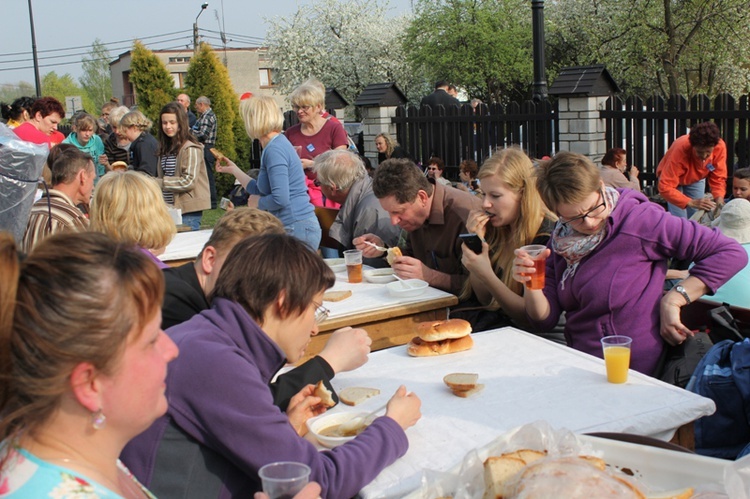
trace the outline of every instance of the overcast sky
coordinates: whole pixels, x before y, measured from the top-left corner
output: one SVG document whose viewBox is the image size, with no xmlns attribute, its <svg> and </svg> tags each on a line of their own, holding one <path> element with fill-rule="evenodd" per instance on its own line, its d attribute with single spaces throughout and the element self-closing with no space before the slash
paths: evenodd
<svg viewBox="0 0 750 499">
<path fill-rule="evenodd" d="M 133 39 L 137 38 L 153 49 L 176 49 L 192 45 L 192 26 L 201 9 L 202 0 L 126 0 L 117 2 L 104 0 L 31 0 L 33 11 L 36 40 L 41 75 L 54 70 L 59 75 L 70 73 L 76 80 L 81 74 L 81 57 L 85 56 L 94 40 L 98 38 L 106 45 L 113 58 L 131 48 Z M 294 14 L 299 5 L 308 4 L 311 0 L 212 0 L 197 21 L 203 38 L 216 47 L 221 47 L 219 22 L 223 23 L 229 47 L 262 45 L 267 29 L 266 19 Z M 20 81 L 34 82 L 28 0 L 2 0 L 0 10 L 3 19 L 0 40 L 0 84 L 16 84 Z M 391 16 L 410 12 L 411 0 L 389 0 Z"/>
</svg>

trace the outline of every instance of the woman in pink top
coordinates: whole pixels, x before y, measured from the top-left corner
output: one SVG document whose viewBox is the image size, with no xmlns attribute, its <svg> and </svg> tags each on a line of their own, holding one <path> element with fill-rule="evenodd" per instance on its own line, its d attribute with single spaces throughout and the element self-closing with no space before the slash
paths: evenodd
<svg viewBox="0 0 750 499">
<path fill-rule="evenodd" d="M 57 130 L 58 125 L 65 115 L 65 111 L 61 103 L 56 99 L 52 97 L 43 97 L 35 101 L 31 109 L 31 118 L 14 129 L 14 131 L 21 140 L 38 144 L 47 144 L 50 148 L 62 142 L 66 138 L 63 134 Z"/>
<path fill-rule="evenodd" d="M 293 109 L 297 114 L 300 123 L 291 127 L 284 132 L 287 138 L 295 148 L 301 159 L 302 164 L 306 174 L 308 190 L 313 205 L 338 208 L 338 204 L 325 199 L 319 186 L 315 185 L 316 176 L 312 169 L 313 159 L 324 152 L 334 149 L 346 149 L 348 145 L 348 137 L 346 131 L 338 120 L 331 117 L 327 118 L 323 117 L 325 98 L 325 90 L 322 84 L 316 80 L 308 80 L 292 92 L 291 99 Z"/>
</svg>

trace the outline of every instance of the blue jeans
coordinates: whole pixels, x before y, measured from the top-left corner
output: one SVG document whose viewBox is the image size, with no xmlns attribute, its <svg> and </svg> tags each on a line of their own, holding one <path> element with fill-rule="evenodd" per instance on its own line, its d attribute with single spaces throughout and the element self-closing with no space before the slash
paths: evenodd
<svg viewBox="0 0 750 499">
<path fill-rule="evenodd" d="M 200 226 L 202 218 L 202 210 L 197 212 L 193 212 L 185 214 L 182 214 L 182 221 L 183 225 L 187 225 L 194 231 L 200 230 Z"/>
<path fill-rule="evenodd" d="M 692 199 L 701 199 L 705 194 L 705 178 L 692 184 L 677 187 L 677 190 L 684 194 Z M 696 211 L 694 208 L 688 207 L 685 209 L 680 208 L 668 202 L 668 211 L 672 214 L 676 216 L 689 219 Z"/>
<path fill-rule="evenodd" d="M 310 247 L 312 251 L 317 252 L 318 247 L 322 236 L 322 231 L 316 215 L 312 215 L 309 219 L 299 220 L 290 225 L 285 226 L 286 233 L 298 239 Z"/>
</svg>

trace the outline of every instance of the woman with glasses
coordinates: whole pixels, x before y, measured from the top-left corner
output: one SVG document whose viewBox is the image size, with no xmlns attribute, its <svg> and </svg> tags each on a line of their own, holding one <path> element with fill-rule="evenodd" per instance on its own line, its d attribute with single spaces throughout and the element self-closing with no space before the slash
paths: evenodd
<svg viewBox="0 0 750 499">
<path fill-rule="evenodd" d="M 525 290 L 524 299 L 526 313 L 533 326 L 543 330 L 552 329 L 563 310 L 566 314 L 565 336 L 568 346 L 602 358 L 600 338 L 617 334 L 632 337 L 631 368 L 653 376 L 666 341 L 672 345 L 681 344 L 691 332 L 680 320 L 680 308 L 707 293 L 713 293 L 746 264 L 748 257 L 740 245 L 716 231 L 671 215 L 640 193 L 630 189 L 613 189 L 604 185 L 597 167 L 583 155 L 561 151 L 551 160 L 540 165 L 537 177 L 537 188 L 547 207 L 559 216 L 547 252 L 545 286 L 543 290 Z M 688 277 L 663 296 L 662 291 L 669 257 L 696 262 Z M 516 250 L 513 271 L 513 278 L 522 283 L 530 280 L 533 262 L 524 251 Z"/>
<path fill-rule="evenodd" d="M 324 292 L 335 283 L 335 275 L 317 254 L 307 251 L 303 243 L 285 234 L 267 234 L 243 239 L 229 253 L 215 285 L 211 309 L 169 330 L 169 334 L 180 349 L 180 355 L 170 367 L 167 383 L 168 413 L 130 443 L 123 454 L 123 460 L 156 496 L 193 498 L 248 497 L 261 489 L 258 471 L 263 465 L 278 461 L 295 461 L 307 464 L 312 470 L 310 478 L 321 485 L 323 497 L 353 497 L 385 468 L 406 452 L 409 443 L 404 431 L 420 418 L 420 400 L 401 386 L 389 402 L 385 416 L 378 418 L 354 440 L 332 450 L 320 452 L 313 444 L 300 436 L 305 420 L 324 411 L 310 384 L 291 401 L 286 415 L 274 403 L 268 384 L 282 366 L 299 361 L 328 312 L 322 305 Z"/>
<path fill-rule="evenodd" d="M 293 109 L 299 120 L 298 124 L 288 128 L 284 133 L 295 148 L 301 160 L 307 179 L 308 192 L 313 205 L 334 208 L 339 208 L 338 204 L 325 199 L 319 187 L 313 183 L 316 177 L 313 168 L 313 159 L 324 152 L 334 149 L 346 149 L 348 145 L 348 136 L 342 124 L 336 118 L 323 116 L 325 104 L 325 88 L 321 82 L 311 79 L 302 84 L 293 91 L 290 97 Z"/>
</svg>

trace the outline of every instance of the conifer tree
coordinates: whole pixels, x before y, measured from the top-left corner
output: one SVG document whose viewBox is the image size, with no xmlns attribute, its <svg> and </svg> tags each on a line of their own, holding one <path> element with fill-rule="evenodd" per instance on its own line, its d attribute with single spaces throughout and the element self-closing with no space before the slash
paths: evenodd
<svg viewBox="0 0 750 499">
<path fill-rule="evenodd" d="M 134 87 L 136 96 L 136 102 L 140 111 L 157 124 L 159 113 L 162 107 L 175 99 L 176 95 L 173 79 L 166 67 L 155 55 L 152 51 L 145 47 L 140 41 L 136 40 L 132 52 L 130 80 Z"/>
</svg>

